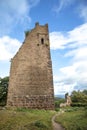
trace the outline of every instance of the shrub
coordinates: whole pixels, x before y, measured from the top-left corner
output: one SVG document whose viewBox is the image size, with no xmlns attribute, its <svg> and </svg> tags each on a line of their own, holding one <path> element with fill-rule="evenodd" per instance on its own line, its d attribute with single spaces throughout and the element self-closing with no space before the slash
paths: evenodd
<svg viewBox="0 0 87 130">
<path fill-rule="evenodd" d="M 59 98 L 55 98 L 55 109 L 60 107 L 61 102 L 62 103 L 65 103 L 65 99 Z"/>
<path fill-rule="evenodd" d="M 47 128 L 47 126 L 39 120 L 38 120 L 34 122 L 34 125 L 39 128 Z"/>
<path fill-rule="evenodd" d="M 28 30 L 26 32 L 25 30 L 25 35 L 27 38 L 28 34 L 32 31 L 30 30 Z"/>
<path fill-rule="evenodd" d="M 72 102 L 71 106 L 74 107 L 83 107 L 87 106 L 87 103 L 76 102 Z"/>
<path fill-rule="evenodd" d="M 9 77 L 3 77 L 5 78 L 0 78 L 0 106 L 5 106 L 6 104 L 7 97 L 7 93 L 8 87 Z"/>
</svg>

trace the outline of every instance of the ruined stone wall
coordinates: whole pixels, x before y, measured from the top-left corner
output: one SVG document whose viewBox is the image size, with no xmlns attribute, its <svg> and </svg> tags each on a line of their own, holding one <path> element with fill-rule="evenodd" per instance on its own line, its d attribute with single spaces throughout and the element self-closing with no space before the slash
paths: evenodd
<svg viewBox="0 0 87 130">
<path fill-rule="evenodd" d="M 23 44 L 17 53 L 12 60 L 10 74 L 10 78 L 8 91 L 7 106 L 11 106 L 22 107 L 30 108 L 49 109 L 54 109 L 54 98 L 53 81 L 52 66 L 50 54 L 50 47 L 49 38 L 48 25 L 40 26 L 37 22 L 35 28 L 30 31 L 28 35 L 25 39 Z"/>
</svg>

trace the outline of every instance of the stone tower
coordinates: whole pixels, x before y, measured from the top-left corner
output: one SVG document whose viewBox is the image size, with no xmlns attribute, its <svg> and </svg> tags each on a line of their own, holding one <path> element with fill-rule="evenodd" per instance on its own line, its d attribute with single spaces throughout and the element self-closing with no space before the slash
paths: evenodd
<svg viewBox="0 0 87 130">
<path fill-rule="evenodd" d="M 23 43 L 23 44 L 19 50 L 13 58 L 11 62 L 10 78 L 8 90 L 7 105 L 8 106 L 24 107 L 28 108 L 47 109 L 54 109 L 54 96 L 53 81 L 52 66 L 50 54 L 49 31 L 48 33 L 48 24 L 47 24 L 43 26 L 39 25 L 39 23 L 35 23 L 35 28 L 31 30 L 32 31 L 26 33 L 26 37 L 24 42 Z"/>
</svg>

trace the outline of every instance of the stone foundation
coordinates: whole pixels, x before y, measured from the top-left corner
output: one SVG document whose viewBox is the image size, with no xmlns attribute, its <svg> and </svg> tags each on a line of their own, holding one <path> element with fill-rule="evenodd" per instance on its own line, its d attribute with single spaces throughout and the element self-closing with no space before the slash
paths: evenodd
<svg viewBox="0 0 87 130">
<path fill-rule="evenodd" d="M 54 109 L 54 105 L 53 101 L 54 103 L 52 96 L 38 95 L 40 96 L 34 95 L 36 96 L 31 96 L 25 95 L 27 96 L 14 96 L 12 99 L 12 101 L 9 101 L 8 106 L 21 107 L 26 108 L 41 109 Z"/>
</svg>

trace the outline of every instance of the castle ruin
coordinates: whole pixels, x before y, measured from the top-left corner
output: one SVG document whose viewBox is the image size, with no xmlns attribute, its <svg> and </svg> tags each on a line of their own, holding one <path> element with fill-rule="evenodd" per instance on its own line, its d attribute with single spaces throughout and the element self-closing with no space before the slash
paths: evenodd
<svg viewBox="0 0 87 130">
<path fill-rule="evenodd" d="M 54 95 L 53 82 L 52 65 L 50 53 L 50 46 L 49 37 L 48 24 L 46 24 L 43 26 L 38 23 L 36 23 L 34 28 L 29 32 L 26 32 L 26 36 L 24 41 L 21 47 L 11 61 L 10 77 L 8 90 L 7 105 L 8 106 L 21 107 L 37 109 L 50 109 L 48 110 L 54 109 Z"/>
</svg>

